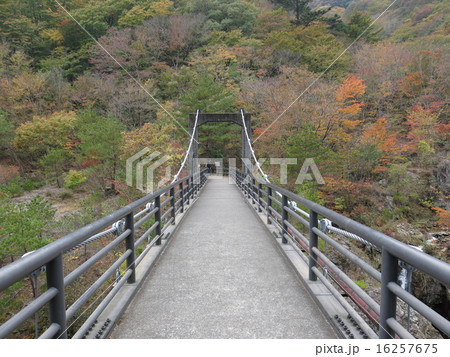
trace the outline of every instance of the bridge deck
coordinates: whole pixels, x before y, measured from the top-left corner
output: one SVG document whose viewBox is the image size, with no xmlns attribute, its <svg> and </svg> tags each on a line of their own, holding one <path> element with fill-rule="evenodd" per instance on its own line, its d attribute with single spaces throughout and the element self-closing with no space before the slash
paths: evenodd
<svg viewBox="0 0 450 357">
<path fill-rule="evenodd" d="M 125 313 L 121 322 L 112 334 L 112 338 L 337 338 L 335 333 L 314 302 L 262 223 L 249 208 L 235 185 L 228 183 L 228 179 L 210 178 L 202 193 L 175 234 L 166 251 L 151 272 L 143 286 Z"/>
</svg>

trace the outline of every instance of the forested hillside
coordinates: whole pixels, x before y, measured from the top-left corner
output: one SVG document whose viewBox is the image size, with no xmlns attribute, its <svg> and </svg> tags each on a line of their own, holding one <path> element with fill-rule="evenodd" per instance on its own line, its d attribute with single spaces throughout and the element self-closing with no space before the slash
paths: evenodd
<svg viewBox="0 0 450 357">
<path fill-rule="evenodd" d="M 436 0 L 397 0 L 373 26 L 367 27 L 391 4 L 391 0 L 87 0 L 2 0 L 0 9 L 0 267 L 143 194 L 125 184 L 125 160 L 145 147 L 171 156 L 170 164 L 178 167 L 187 148 L 188 136 L 179 124 L 187 128 L 187 115 L 198 108 L 205 112 L 235 112 L 241 107 L 252 114 L 255 150 L 258 157 L 292 157 L 298 159 L 298 165 L 289 167 L 289 189 L 410 244 L 423 245 L 428 252 L 442 259 L 448 259 L 450 216 L 450 174 L 448 104 L 449 23 L 450 3 Z M 224 125 L 204 125 L 199 132 L 201 157 L 238 157 L 240 153 L 240 128 Z M 325 181 L 324 186 L 308 180 L 300 186 L 294 183 L 304 159 L 313 157 Z M 276 182 L 279 166 L 267 165 L 263 167 Z M 440 244 L 427 244 L 434 232 L 439 232 Z"/>
</svg>

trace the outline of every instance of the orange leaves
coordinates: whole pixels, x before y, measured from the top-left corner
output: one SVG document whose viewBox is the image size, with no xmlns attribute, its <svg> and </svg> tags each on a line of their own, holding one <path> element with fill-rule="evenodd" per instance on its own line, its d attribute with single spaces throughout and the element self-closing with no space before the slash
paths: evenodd
<svg viewBox="0 0 450 357">
<path fill-rule="evenodd" d="M 341 84 L 336 91 L 336 95 L 335 99 L 338 110 L 341 113 L 351 117 L 359 114 L 364 103 L 360 102 L 360 98 L 365 92 L 366 86 L 361 78 L 355 75 L 349 75 Z M 356 120 L 352 123 L 349 122 L 352 120 L 344 119 L 341 125 L 351 130 L 355 129 L 360 122 Z"/>
<path fill-rule="evenodd" d="M 366 86 L 363 80 L 356 75 L 349 75 L 343 82 L 339 87 L 336 92 L 336 101 L 342 104 L 342 106 L 347 105 L 351 105 L 358 102 L 360 97 L 365 94 Z"/>
<path fill-rule="evenodd" d="M 400 81 L 400 86 L 404 94 L 408 97 L 412 97 L 421 93 L 421 91 L 424 85 L 423 79 L 421 73 L 417 72 L 411 72 L 406 75 L 404 79 Z"/>
<path fill-rule="evenodd" d="M 446 126 L 436 123 L 440 113 L 436 110 L 443 105 L 435 101 L 428 109 L 418 105 L 412 106 L 408 112 L 406 124 L 409 126 L 409 132 L 406 137 L 410 140 L 408 147 L 411 151 L 415 152 L 418 148 L 418 144 L 422 139 L 432 143 L 437 138 L 437 134 L 441 134 L 442 130 L 445 132 Z"/>
<path fill-rule="evenodd" d="M 450 211 L 437 207 L 432 207 L 432 210 L 436 212 L 436 213 L 439 217 L 439 219 L 436 223 L 441 226 L 446 227 L 450 227 Z"/>
<path fill-rule="evenodd" d="M 342 119 L 341 123 L 342 127 L 347 129 L 350 130 L 354 130 L 358 125 L 362 123 L 362 121 L 360 120 L 354 120 Z"/>
<path fill-rule="evenodd" d="M 339 111 L 345 114 L 358 114 L 361 110 L 363 103 L 355 103 L 346 107 L 337 109 L 339 110 Z"/>
<path fill-rule="evenodd" d="M 351 142 L 354 135 L 350 133 L 355 130 L 363 121 L 359 120 L 358 116 L 364 103 L 360 101 L 361 96 L 365 94 L 366 86 L 363 80 L 356 75 L 349 75 L 338 87 L 335 92 L 335 110 L 333 122 L 334 136 L 333 140 L 339 144 Z"/>
<path fill-rule="evenodd" d="M 387 121 L 385 118 L 381 118 L 377 120 L 377 122 L 370 126 L 370 128 L 364 131 L 363 136 L 363 142 L 368 142 L 377 144 L 386 140 L 387 134 L 387 128 L 386 130 Z"/>
<path fill-rule="evenodd" d="M 381 163 L 387 164 L 400 153 L 400 147 L 399 147 L 396 133 L 389 130 L 387 120 L 384 118 L 379 118 L 376 122 L 363 132 L 362 142 L 374 144 L 377 148 L 383 152 L 383 156 L 381 159 Z M 378 172 L 386 171 L 378 166 L 377 171 Z"/>
</svg>

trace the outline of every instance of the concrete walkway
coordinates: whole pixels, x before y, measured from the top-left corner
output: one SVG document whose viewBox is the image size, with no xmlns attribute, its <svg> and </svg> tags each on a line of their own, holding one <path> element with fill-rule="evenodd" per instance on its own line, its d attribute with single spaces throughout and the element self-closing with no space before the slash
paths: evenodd
<svg viewBox="0 0 450 357">
<path fill-rule="evenodd" d="M 312 299 L 268 232 L 246 203 L 235 185 L 228 183 L 228 178 L 220 179 L 210 177 L 200 196 L 175 234 L 167 249 L 155 266 L 113 333 L 111 338 L 337 338 L 336 334 Z"/>
</svg>

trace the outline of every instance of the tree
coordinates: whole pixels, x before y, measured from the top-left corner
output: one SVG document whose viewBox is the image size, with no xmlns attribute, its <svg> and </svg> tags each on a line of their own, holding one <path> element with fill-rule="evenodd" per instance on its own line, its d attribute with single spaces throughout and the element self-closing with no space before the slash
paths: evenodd
<svg viewBox="0 0 450 357">
<path fill-rule="evenodd" d="M 221 83 L 205 73 L 201 73 L 191 82 L 189 90 L 181 96 L 180 103 L 183 107 L 181 111 L 182 119 L 186 118 L 189 113 L 194 113 L 197 108 L 204 112 L 235 112 L 236 93 L 232 90 L 227 88 Z M 223 157 L 223 147 L 226 142 L 237 136 L 238 127 L 234 126 L 230 127 L 227 123 L 207 125 L 207 124 L 201 126 L 199 130 L 199 145 L 200 154 L 209 157 Z"/>
<path fill-rule="evenodd" d="M 143 21 L 156 16 L 162 16 L 171 14 L 172 10 L 173 2 L 169 0 L 163 0 L 159 1 L 151 2 L 147 4 L 139 4 L 134 6 L 128 11 L 119 19 L 118 24 L 123 27 L 134 27 L 142 24 Z"/>
<path fill-rule="evenodd" d="M 363 80 L 355 75 L 349 75 L 341 84 L 337 89 L 335 100 L 337 108 L 337 111 L 335 115 L 336 123 L 334 126 L 334 142 L 340 145 L 350 142 L 353 138 L 352 133 L 363 121 L 359 118 L 359 114 L 364 103 L 361 101 L 361 97 L 365 94 L 366 86 Z"/>
<path fill-rule="evenodd" d="M 0 215 L 2 219 L 0 226 L 0 262 L 9 256 L 12 262 L 26 253 L 39 248 L 49 243 L 49 237 L 46 237 L 45 230 L 50 224 L 54 216 L 55 210 L 51 209 L 51 204 L 46 201 L 41 197 L 37 196 L 27 203 L 12 203 L 0 204 Z"/>
<path fill-rule="evenodd" d="M 283 72 L 277 76 L 248 81 L 242 84 L 243 89 L 239 94 L 239 105 L 245 108 L 249 112 L 253 113 L 254 138 L 258 138 L 257 145 L 258 153 L 263 157 L 286 157 L 286 142 L 300 131 L 307 130 L 308 126 L 312 126 L 316 135 L 323 143 L 328 141 L 331 128 L 330 120 L 334 118 L 335 109 L 334 96 L 335 86 L 329 82 L 319 81 L 306 92 L 303 92 L 315 78 L 314 74 L 304 69 L 282 67 Z"/>
<path fill-rule="evenodd" d="M 390 165 L 398 156 L 400 152 L 400 147 L 397 133 L 388 127 L 388 121 L 384 118 L 379 118 L 378 120 L 364 131 L 362 141 L 364 143 L 373 145 L 374 151 L 377 151 L 381 153 L 379 165 L 373 169 L 377 172 L 386 171 L 386 167 Z"/>
<path fill-rule="evenodd" d="M 128 0 L 107 0 L 103 1 L 89 1 L 83 6 L 72 10 L 71 14 L 93 37 L 97 39 L 105 34 L 109 28 L 117 25 L 119 19 L 125 11 L 129 10 L 133 6 L 133 2 Z M 60 21 L 58 26 L 63 38 L 63 44 L 67 47 L 73 50 L 78 50 L 84 45 L 93 42 L 92 38 L 70 17 L 62 9 L 58 8 L 57 13 L 57 19 Z"/>
<path fill-rule="evenodd" d="M 0 147 L 2 154 L 12 149 L 12 141 L 14 137 L 14 127 L 12 123 L 8 118 L 8 117 L 7 113 L 0 109 Z"/>
<path fill-rule="evenodd" d="M 289 22 L 286 11 L 282 8 L 263 12 L 258 15 L 255 27 L 255 34 L 259 37 L 264 38 L 268 34 L 274 31 L 281 31 L 286 30 L 289 26 Z"/>
<path fill-rule="evenodd" d="M 58 187 L 61 188 L 62 186 L 62 179 L 61 175 L 65 172 L 67 168 L 73 161 L 73 156 L 68 152 L 64 149 L 60 148 L 52 148 L 39 160 L 39 164 L 44 172 L 52 177 L 56 177 L 56 182 Z"/>
<path fill-rule="evenodd" d="M 180 98 L 180 103 L 184 108 L 180 111 L 184 117 L 188 114 L 195 112 L 196 108 L 204 112 L 222 112 L 233 111 L 236 99 L 236 95 L 234 91 L 225 87 L 224 85 L 206 73 L 199 73 L 190 84 L 190 86 Z"/>
<path fill-rule="evenodd" d="M 305 64 L 310 71 L 317 72 L 321 72 L 327 69 L 334 60 L 342 53 L 343 49 L 342 43 L 338 41 L 336 37 L 329 32 L 325 24 L 315 24 L 308 27 L 300 26 L 287 30 L 279 31 L 275 31 L 269 34 L 266 38 L 265 43 L 273 48 L 283 64 L 294 66 L 300 63 Z M 332 68 L 330 68 L 328 73 L 337 74 L 346 68 L 348 60 L 347 56 L 341 56 L 334 64 Z M 286 62 L 286 58 L 293 59 Z"/>
<path fill-rule="evenodd" d="M 69 154 L 73 154 L 73 150 L 76 145 L 76 139 L 74 135 L 75 128 L 78 118 L 74 112 L 57 112 L 48 116 L 36 116 L 30 121 L 19 126 L 16 131 L 16 135 L 13 141 L 14 146 L 22 153 L 28 156 L 31 160 L 41 158 L 47 154 L 52 150 L 64 150 Z"/>
<path fill-rule="evenodd" d="M 382 28 L 376 29 L 371 25 L 372 21 L 370 15 L 362 13 L 356 10 L 355 10 L 350 18 L 350 20 L 346 27 L 346 32 L 350 38 L 355 39 L 359 37 L 362 33 L 361 39 L 362 37 L 366 42 L 370 43 L 374 43 L 379 41 L 383 38 L 379 34 L 382 30 Z"/>
<path fill-rule="evenodd" d="M 43 33 L 52 19 L 52 9 L 54 4 L 50 3 L 46 0 L 3 0 L 0 6 L 0 38 L 7 39 L 13 49 L 21 49 L 36 60 L 40 59 L 50 54 L 51 44 Z"/>
<path fill-rule="evenodd" d="M 396 98 L 400 90 L 402 81 L 405 77 L 407 63 L 411 63 L 413 53 L 406 45 L 383 42 L 374 44 L 365 43 L 357 50 L 354 56 L 354 61 L 356 69 L 355 73 L 362 79 L 367 86 L 366 93 L 366 97 L 375 111 L 374 116 L 381 116 L 397 111 L 396 107 L 400 104 Z"/>
<path fill-rule="evenodd" d="M 143 25 L 133 29 L 110 29 L 107 34 L 98 40 L 105 49 L 131 74 L 141 80 L 145 80 L 149 75 L 149 67 L 154 63 L 164 62 L 176 68 L 185 62 L 190 52 L 202 42 L 204 36 L 203 19 L 202 15 L 170 15 L 172 16 L 154 17 L 147 21 Z M 98 46 L 93 46 L 91 52 L 91 60 L 99 74 L 105 75 L 128 76 L 119 65 Z"/>
<path fill-rule="evenodd" d="M 298 25 L 309 26 L 313 22 L 322 19 L 324 14 L 328 12 L 331 8 L 315 10 L 312 10 L 309 4 L 312 0 L 274 0 L 274 2 L 279 4 L 286 8 L 286 9 L 294 11 L 296 20 L 293 23 L 298 26 Z"/>
<path fill-rule="evenodd" d="M 94 175 L 103 179 L 103 186 L 105 187 L 106 181 L 112 181 L 112 190 L 116 190 L 114 182 L 117 176 L 120 159 L 120 148 L 122 141 L 122 132 L 125 126 L 116 119 L 112 117 L 108 117 L 104 118 L 94 113 L 85 113 L 77 129 L 76 134 L 80 141 L 79 148 L 82 161 L 87 159 L 94 164 L 90 167 L 95 170 Z"/>
<path fill-rule="evenodd" d="M 256 7 L 249 3 L 239 0 L 194 0 L 189 3 L 188 8 L 189 11 L 206 16 L 207 24 L 212 29 L 228 31 L 239 29 L 246 35 L 250 34 L 256 21 L 256 15 L 257 11 Z"/>
<path fill-rule="evenodd" d="M 436 107 L 426 108 L 419 105 L 414 105 L 408 110 L 408 114 L 406 124 L 409 128 L 407 136 L 409 142 L 406 146 L 406 149 L 414 153 L 418 151 L 418 146 L 421 140 L 426 140 L 427 143 L 433 145 L 436 141 L 437 137 L 436 129 L 438 128 L 437 121 L 440 114 L 439 110 L 443 103 L 435 103 Z"/>
<path fill-rule="evenodd" d="M 43 115 L 46 111 L 45 94 L 46 90 L 45 83 L 45 78 L 43 74 L 39 73 L 33 73 L 30 71 L 21 71 L 18 75 L 11 79 L 7 79 L 0 81 L 0 105 L 8 111 L 9 114 L 19 122 L 23 122 L 33 115 Z"/>
<path fill-rule="evenodd" d="M 329 169 L 327 165 L 323 165 L 324 161 L 328 161 L 328 158 L 331 154 L 331 150 L 326 146 L 324 144 L 317 132 L 316 127 L 311 123 L 301 127 L 298 131 L 294 132 L 292 136 L 288 138 L 285 145 L 288 157 L 297 159 L 297 164 L 288 166 L 291 174 L 290 177 L 296 178 L 306 158 L 313 158 L 315 163 L 321 168 L 321 173 L 325 175 L 328 174 Z M 322 169 L 327 170 L 322 172 Z"/>
</svg>

